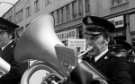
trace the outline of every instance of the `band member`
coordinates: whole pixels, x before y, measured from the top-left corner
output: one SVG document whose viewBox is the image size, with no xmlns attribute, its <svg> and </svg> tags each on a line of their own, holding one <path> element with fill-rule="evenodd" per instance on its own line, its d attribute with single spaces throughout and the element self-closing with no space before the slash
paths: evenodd
<svg viewBox="0 0 135 84">
<path fill-rule="evenodd" d="M 17 63 L 14 59 L 14 49 L 16 42 L 14 39 L 15 38 L 14 33 L 15 29 L 19 27 L 19 26 L 13 23 L 8 21 L 8 20 L 1 18 L 0 19 L 0 45 L 2 52 L 2 58 L 8 62 L 11 66 L 11 70 L 8 72 L 10 73 L 8 73 L 1 78 L 0 79 L 0 83 L 3 84 L 8 84 L 12 83 L 15 84 L 19 84 L 22 74 L 24 70 L 25 68 L 26 70 L 27 63 Z"/>
<path fill-rule="evenodd" d="M 128 43 L 125 41 L 117 41 L 117 43 L 115 44 L 110 48 L 111 54 L 116 55 L 118 56 L 116 57 L 123 57 L 127 59 L 127 61 L 129 61 L 129 57 L 131 56 L 129 56 L 132 49 L 132 46 Z"/>
<path fill-rule="evenodd" d="M 85 36 L 87 41 L 87 45 L 93 47 L 92 54 L 90 53 L 88 53 L 88 59 L 83 59 L 85 60 L 92 64 L 108 78 L 109 80 L 108 79 L 109 84 L 132 84 L 131 79 L 131 77 L 129 73 L 129 69 L 130 69 L 126 58 L 123 58 L 113 55 L 110 54 L 110 50 L 108 48 L 110 40 L 111 40 L 110 35 L 114 30 L 115 29 L 114 25 L 110 22 L 102 18 L 94 16 L 86 16 L 83 20 L 83 22 L 85 26 L 86 30 L 85 32 Z M 92 58 L 94 59 L 94 62 L 89 59 Z"/>
<path fill-rule="evenodd" d="M 82 58 L 83 61 L 87 62 L 94 67 L 107 78 L 107 80 L 108 84 L 132 84 L 131 75 L 130 77 L 129 71 L 130 67 L 128 63 L 127 64 L 127 59 L 123 58 L 124 57 L 119 57 L 111 54 L 109 48 L 108 48 L 110 40 L 111 40 L 111 35 L 110 35 L 114 30 L 115 29 L 114 25 L 110 22 L 100 17 L 92 16 L 87 16 L 83 18 L 83 22 L 85 29 L 84 33 L 84 37 L 86 38 L 88 48 L 91 47 L 93 48 L 87 53 L 89 54 L 85 54 Z M 70 82 L 66 84 L 69 84 L 77 84 L 99 84 L 99 82 L 97 81 L 89 81 L 92 77 L 87 75 L 84 70 L 79 70 L 83 68 L 81 68 L 77 66 L 71 73 L 70 76 Z M 77 74 L 84 73 L 85 78 L 80 75 Z M 81 80 L 83 80 L 83 83 L 82 82 Z M 115 53 L 118 54 L 120 53 Z M 84 82 L 85 80 L 85 83 Z"/>
<path fill-rule="evenodd" d="M 131 45 L 128 43 L 124 41 L 120 40 L 116 42 L 118 43 L 112 47 L 111 50 L 112 52 L 110 53 L 115 54 L 115 56 L 119 57 L 126 58 L 130 66 L 130 71 L 129 72 L 131 75 L 133 84 L 135 83 L 135 71 L 134 73 L 135 68 L 135 64 L 133 60 L 134 60 L 134 57 L 132 51 L 133 53 L 132 49 L 133 49 Z M 122 39 L 119 37 L 118 37 L 118 38 Z"/>
</svg>

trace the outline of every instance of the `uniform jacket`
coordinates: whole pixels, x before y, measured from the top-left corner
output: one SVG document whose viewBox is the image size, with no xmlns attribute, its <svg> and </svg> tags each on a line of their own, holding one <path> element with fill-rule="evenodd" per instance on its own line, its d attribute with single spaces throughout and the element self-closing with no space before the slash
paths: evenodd
<svg viewBox="0 0 135 84">
<path fill-rule="evenodd" d="M 108 51 L 105 55 L 100 58 L 97 62 L 92 62 L 88 60 L 90 59 L 82 59 L 87 62 L 91 65 L 95 67 L 100 73 L 104 75 L 107 79 L 108 84 L 133 84 L 132 81 L 132 79 L 130 73 L 129 74 L 130 69 L 129 62 L 128 64 L 127 59 L 120 57 L 118 57 L 110 55 L 110 54 Z M 89 79 L 90 79 L 90 77 L 86 72 L 84 72 L 84 70 L 80 72 L 79 68 L 78 70 L 78 65 L 71 73 L 70 77 L 67 82 L 66 80 L 67 83 L 64 84 L 82 84 L 81 77 L 82 75 L 77 75 L 79 74 L 77 73 L 84 73 L 84 75 L 82 76 L 86 75 L 84 76 L 89 77 L 88 79 L 86 78 L 85 80 L 89 82 L 84 83 L 87 84 L 98 84 L 98 83 L 94 81 L 93 83 L 89 83 L 92 82 L 87 80 Z M 79 77 L 77 76 L 81 76 Z"/>
<path fill-rule="evenodd" d="M 8 84 L 12 83 L 15 84 L 19 84 L 21 77 L 24 71 L 27 67 L 27 63 L 17 63 L 14 58 L 14 52 L 15 44 L 16 44 L 14 40 L 13 42 L 12 42 L 7 46 L 6 46 L 2 52 L 2 58 L 8 62 L 11 66 L 11 70 L 5 75 L 1 78 L 0 79 L 0 84 Z"/>
<path fill-rule="evenodd" d="M 103 56 L 96 62 L 91 62 L 87 60 L 90 64 L 91 64 L 105 76 L 109 79 L 107 80 L 109 83 L 110 84 L 132 84 L 132 80 L 131 75 L 129 72 L 130 71 L 130 67 L 129 63 L 128 63 L 126 58 L 122 57 L 119 57 L 111 55 L 110 52 L 108 52 Z"/>
<path fill-rule="evenodd" d="M 130 73 L 132 77 L 133 84 L 135 84 L 135 63 L 133 62 L 129 62 L 130 66 Z"/>
</svg>

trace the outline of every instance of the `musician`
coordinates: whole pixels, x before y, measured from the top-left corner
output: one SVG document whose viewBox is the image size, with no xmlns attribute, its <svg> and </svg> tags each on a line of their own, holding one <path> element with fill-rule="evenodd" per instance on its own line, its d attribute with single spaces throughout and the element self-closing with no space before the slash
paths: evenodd
<svg viewBox="0 0 135 84">
<path fill-rule="evenodd" d="M 135 84 L 135 71 L 134 73 L 135 67 L 135 63 L 133 61 L 134 59 L 132 55 L 132 46 L 128 43 L 124 41 L 119 40 L 118 42 L 117 40 L 117 45 L 114 45 L 111 50 L 112 52 L 113 50 L 112 54 L 115 54 L 117 55 L 115 56 L 120 57 L 126 58 L 130 66 L 130 71 L 129 72 L 131 75 L 133 84 Z M 119 37 L 118 37 L 118 38 L 122 39 Z M 118 54 L 116 54 L 116 53 L 117 53 Z"/>
<path fill-rule="evenodd" d="M 109 83 L 107 84 L 132 84 L 131 75 L 130 77 L 129 70 L 129 64 L 127 63 L 127 59 L 124 57 L 119 56 L 119 53 L 120 52 L 115 53 L 114 55 L 110 53 L 109 43 L 111 40 L 111 35 L 110 35 L 114 30 L 115 29 L 114 25 L 110 22 L 102 18 L 94 16 L 87 16 L 83 18 L 83 22 L 85 29 L 84 33 L 84 37 L 86 38 L 88 49 L 90 48 L 88 47 L 92 47 L 92 48 L 88 53 L 83 56 L 82 57 L 82 61 L 86 62 L 94 67 L 102 74 L 108 79 L 105 80 Z M 92 77 L 89 72 L 85 72 L 87 71 L 82 67 L 78 64 L 75 69 L 71 72 L 70 77 L 68 80 L 66 84 L 99 84 L 101 83 L 93 79 L 93 81 L 92 82 Z M 117 55 L 118 55 L 118 56 L 114 56 Z"/>
<path fill-rule="evenodd" d="M 111 35 L 110 35 L 114 30 L 115 29 L 114 25 L 110 22 L 102 18 L 94 16 L 86 16 L 85 18 L 84 16 L 83 22 L 85 26 L 86 30 L 84 33 L 87 41 L 87 45 L 93 47 L 92 53 L 92 55 L 90 51 L 86 57 L 86 59 L 84 55 L 84 60 L 85 60 L 97 68 L 100 72 L 104 74 L 108 79 L 109 84 L 132 84 L 131 79 L 131 77 L 129 73 L 129 66 L 127 62 L 127 59 L 122 57 L 117 56 L 110 54 L 110 51 L 108 47 L 111 39 Z M 119 53 L 119 52 L 115 54 L 118 55 Z M 92 60 L 91 59 L 91 58 L 95 60 L 94 61 Z"/>
<path fill-rule="evenodd" d="M 128 62 L 129 60 L 129 55 L 132 49 L 132 46 L 128 43 L 125 41 L 117 41 L 117 43 L 113 45 L 110 49 L 111 50 L 111 54 L 116 55 L 118 56 L 116 57 L 123 57 L 127 59 Z"/>
<path fill-rule="evenodd" d="M 1 78 L 0 79 L 0 84 L 8 84 L 12 83 L 15 84 L 19 84 L 22 74 L 24 70 L 25 69 L 26 69 L 27 64 L 25 63 L 17 63 L 14 59 L 14 54 L 13 56 L 14 52 L 14 49 L 16 42 L 14 38 L 15 38 L 14 33 L 15 29 L 19 27 L 19 26 L 13 23 L 8 21 L 8 20 L 1 18 L 0 19 L 0 44 L 2 55 L 1 57 L 8 62 L 11 66 L 11 70 L 8 72 L 10 73 L 8 73 Z"/>
</svg>

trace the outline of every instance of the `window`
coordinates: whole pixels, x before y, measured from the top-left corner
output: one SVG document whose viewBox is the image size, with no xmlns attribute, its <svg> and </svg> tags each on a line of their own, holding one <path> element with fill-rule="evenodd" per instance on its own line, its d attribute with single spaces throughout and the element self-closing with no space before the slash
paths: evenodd
<svg viewBox="0 0 135 84">
<path fill-rule="evenodd" d="M 21 22 L 23 19 L 23 9 L 22 9 L 16 13 L 16 20 L 17 22 Z"/>
<path fill-rule="evenodd" d="M 128 2 L 128 0 L 112 0 L 112 6 L 117 6 Z"/>
<path fill-rule="evenodd" d="M 59 25 L 60 21 L 60 10 L 57 10 L 57 22 Z"/>
<path fill-rule="evenodd" d="M 26 17 L 29 17 L 31 15 L 30 11 L 30 7 L 27 7 L 26 10 Z"/>
<path fill-rule="evenodd" d="M 63 23 L 62 22 L 62 9 L 59 9 L 59 24 Z"/>
<path fill-rule="evenodd" d="M 35 12 L 37 12 L 39 11 L 39 0 L 37 0 L 34 2 Z"/>
<path fill-rule="evenodd" d="M 56 24 L 56 19 L 57 19 L 56 15 L 56 11 L 55 11 L 50 14 L 53 16 L 54 22 L 54 27 Z"/>
<path fill-rule="evenodd" d="M 45 0 L 45 7 L 49 5 L 51 2 L 50 0 Z"/>
<path fill-rule="evenodd" d="M 73 18 L 76 18 L 77 14 L 77 1 L 75 0 L 72 4 L 72 14 Z"/>
<path fill-rule="evenodd" d="M 66 20 L 69 21 L 70 19 L 70 14 L 71 16 L 70 11 L 70 6 L 69 3 L 66 7 Z"/>
<path fill-rule="evenodd" d="M 82 16 L 83 10 L 83 4 L 82 0 L 78 0 L 78 15 L 81 16 Z"/>
<path fill-rule="evenodd" d="M 64 20 L 64 8 L 65 7 L 61 8 L 61 21 L 63 24 Z"/>
<path fill-rule="evenodd" d="M 85 0 L 85 12 L 88 13 L 90 12 L 90 0 Z"/>
</svg>

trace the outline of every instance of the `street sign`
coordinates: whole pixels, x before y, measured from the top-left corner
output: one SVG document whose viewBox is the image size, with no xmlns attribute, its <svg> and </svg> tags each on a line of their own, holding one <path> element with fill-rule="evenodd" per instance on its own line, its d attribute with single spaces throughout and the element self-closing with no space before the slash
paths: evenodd
<svg viewBox="0 0 135 84">
<path fill-rule="evenodd" d="M 74 49 L 76 49 L 77 52 L 85 51 L 86 49 L 86 39 L 68 39 L 68 47 Z"/>
</svg>

